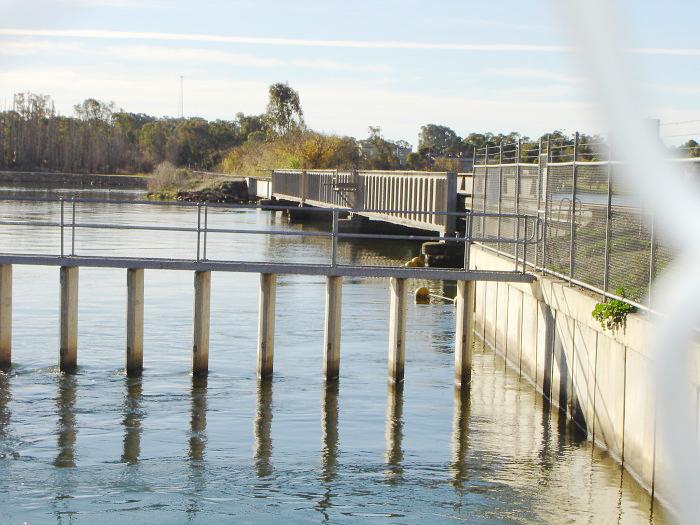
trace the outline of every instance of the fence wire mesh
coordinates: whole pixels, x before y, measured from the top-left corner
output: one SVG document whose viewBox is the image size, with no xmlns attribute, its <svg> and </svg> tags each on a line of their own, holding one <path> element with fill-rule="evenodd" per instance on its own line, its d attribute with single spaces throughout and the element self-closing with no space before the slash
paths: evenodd
<svg viewBox="0 0 700 525">
<path fill-rule="evenodd" d="M 490 149 L 488 158 L 477 158 L 474 173 L 472 206 L 475 211 L 537 215 L 544 221 L 543 242 L 523 256 L 530 266 L 558 276 L 607 295 L 623 296 L 642 306 L 650 306 L 651 283 L 672 262 L 673 250 L 654 234 L 652 216 L 635 195 L 620 183 L 620 162 L 599 160 L 600 155 L 583 152 L 577 155 L 573 146 L 545 151 L 538 148 L 537 162 L 514 162 L 515 158 L 498 155 L 498 147 Z M 484 238 L 495 238 L 504 233 L 526 236 L 525 227 L 512 218 L 482 218 L 474 223 L 474 231 Z M 501 254 L 512 257 L 519 246 L 485 242 L 485 246 L 498 250 Z M 700 175 L 700 160 L 687 164 L 687 171 L 694 176 Z M 503 159 L 504 164 L 493 163 L 499 158 Z"/>
</svg>

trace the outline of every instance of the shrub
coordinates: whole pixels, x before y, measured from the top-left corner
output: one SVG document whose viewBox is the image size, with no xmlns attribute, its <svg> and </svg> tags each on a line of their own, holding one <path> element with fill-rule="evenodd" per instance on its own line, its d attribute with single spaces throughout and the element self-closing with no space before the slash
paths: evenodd
<svg viewBox="0 0 700 525">
<path fill-rule="evenodd" d="M 592 312 L 592 316 L 598 321 L 604 329 L 615 331 L 622 327 L 626 327 L 626 319 L 628 314 L 636 312 L 637 308 L 624 301 L 616 299 L 611 299 L 610 301 L 597 304 Z M 617 288 L 615 294 L 623 298 L 626 297 L 624 288 Z"/>
<path fill-rule="evenodd" d="M 177 168 L 171 163 L 166 161 L 161 163 L 156 167 L 148 181 L 148 186 L 150 191 L 160 191 L 177 189 L 183 185 L 190 177 L 190 173 L 187 169 L 181 168 Z"/>
</svg>

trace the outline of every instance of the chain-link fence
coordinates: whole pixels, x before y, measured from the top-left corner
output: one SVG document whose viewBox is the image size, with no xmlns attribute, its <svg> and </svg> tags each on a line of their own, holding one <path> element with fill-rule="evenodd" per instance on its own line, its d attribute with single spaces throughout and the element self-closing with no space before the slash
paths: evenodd
<svg viewBox="0 0 700 525">
<path fill-rule="evenodd" d="M 580 144 L 577 135 L 574 140 L 560 143 L 515 144 L 484 148 L 475 155 L 472 209 L 477 212 L 520 213 L 536 215 L 544 221 L 543 242 L 532 253 L 520 254 L 531 267 L 546 272 L 610 297 L 624 298 L 637 306 L 650 307 L 652 281 L 670 262 L 673 250 L 655 235 L 653 218 L 636 195 L 621 184 L 619 171 L 622 163 L 614 160 L 600 160 L 601 155 L 609 156 L 609 147 L 598 148 L 595 144 Z M 523 225 L 513 224 L 514 218 L 482 218 L 473 225 L 480 236 L 497 238 L 514 231 L 523 239 Z M 512 245 L 485 242 L 485 246 L 512 258 L 518 248 Z M 700 175 L 700 158 L 682 160 L 685 172 Z"/>
</svg>

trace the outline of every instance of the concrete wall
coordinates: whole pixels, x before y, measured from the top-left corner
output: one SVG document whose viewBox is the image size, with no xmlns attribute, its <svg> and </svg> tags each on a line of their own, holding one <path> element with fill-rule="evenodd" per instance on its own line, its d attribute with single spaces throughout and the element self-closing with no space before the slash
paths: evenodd
<svg viewBox="0 0 700 525">
<path fill-rule="evenodd" d="M 663 497 L 667 476 L 661 452 L 657 451 L 655 405 L 650 374 L 653 366 L 648 345 L 651 323 L 641 314 L 628 315 L 626 329 L 614 333 L 603 329 L 590 315 L 600 298 L 556 279 L 538 276 L 538 280 L 531 284 L 484 282 L 477 283 L 475 331 L 526 379 L 532 382 L 540 392 L 578 425 L 599 446 L 604 448 L 649 490 Z M 512 270 L 512 262 L 475 245 L 470 255 L 475 269 Z M 696 392 L 700 382 L 694 374 Z"/>
</svg>

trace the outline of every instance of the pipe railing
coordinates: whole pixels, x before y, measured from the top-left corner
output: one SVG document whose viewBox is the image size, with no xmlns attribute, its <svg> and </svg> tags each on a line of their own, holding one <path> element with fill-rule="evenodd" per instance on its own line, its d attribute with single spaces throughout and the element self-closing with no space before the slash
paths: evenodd
<svg viewBox="0 0 700 525">
<path fill-rule="evenodd" d="M 544 231 L 541 218 L 528 214 L 476 212 L 472 211 L 458 212 L 449 212 L 417 210 L 400 210 L 401 213 L 440 215 L 450 215 L 464 220 L 464 233 L 457 233 L 453 236 L 439 235 L 362 233 L 340 231 L 340 217 L 360 213 L 394 213 L 398 211 L 385 209 L 323 208 L 250 204 L 236 204 L 200 202 L 125 200 L 86 198 L 74 197 L 69 198 L 13 196 L 0 198 L 0 202 L 41 202 L 56 203 L 60 208 L 60 221 L 32 220 L 0 220 L 0 226 L 58 228 L 60 232 L 60 256 L 65 258 L 67 249 L 66 236 L 70 237 L 70 257 L 76 257 L 76 237 L 79 230 L 111 230 L 128 231 L 183 232 L 196 234 L 195 261 L 208 261 L 207 250 L 210 234 L 228 234 L 307 237 L 331 239 L 330 269 L 342 266 L 338 261 L 338 243 L 342 240 L 376 240 L 424 242 L 428 241 L 451 243 L 458 246 L 473 243 L 501 243 L 522 246 L 522 261 L 516 256 L 515 271 L 525 272 L 525 261 L 527 254 L 527 246 L 541 242 Z M 301 211 L 329 216 L 331 224 L 330 231 L 307 231 L 286 229 L 252 228 L 233 228 L 211 227 L 209 223 L 209 209 L 254 210 L 259 209 L 292 213 Z M 99 204 L 145 206 L 175 206 L 196 210 L 196 224 L 191 226 L 180 226 L 141 224 L 128 224 L 108 222 L 87 222 L 78 220 L 79 206 L 83 204 Z M 512 237 L 474 236 L 473 223 L 476 218 L 501 220 L 506 219 L 512 220 L 517 226 Z M 465 250 L 463 271 L 469 271 L 469 250 Z M 70 215 L 66 221 L 66 203 L 70 204 Z M 520 225 L 524 225 L 524 235 L 520 235 Z M 111 257 L 104 256 L 105 261 Z"/>
</svg>

